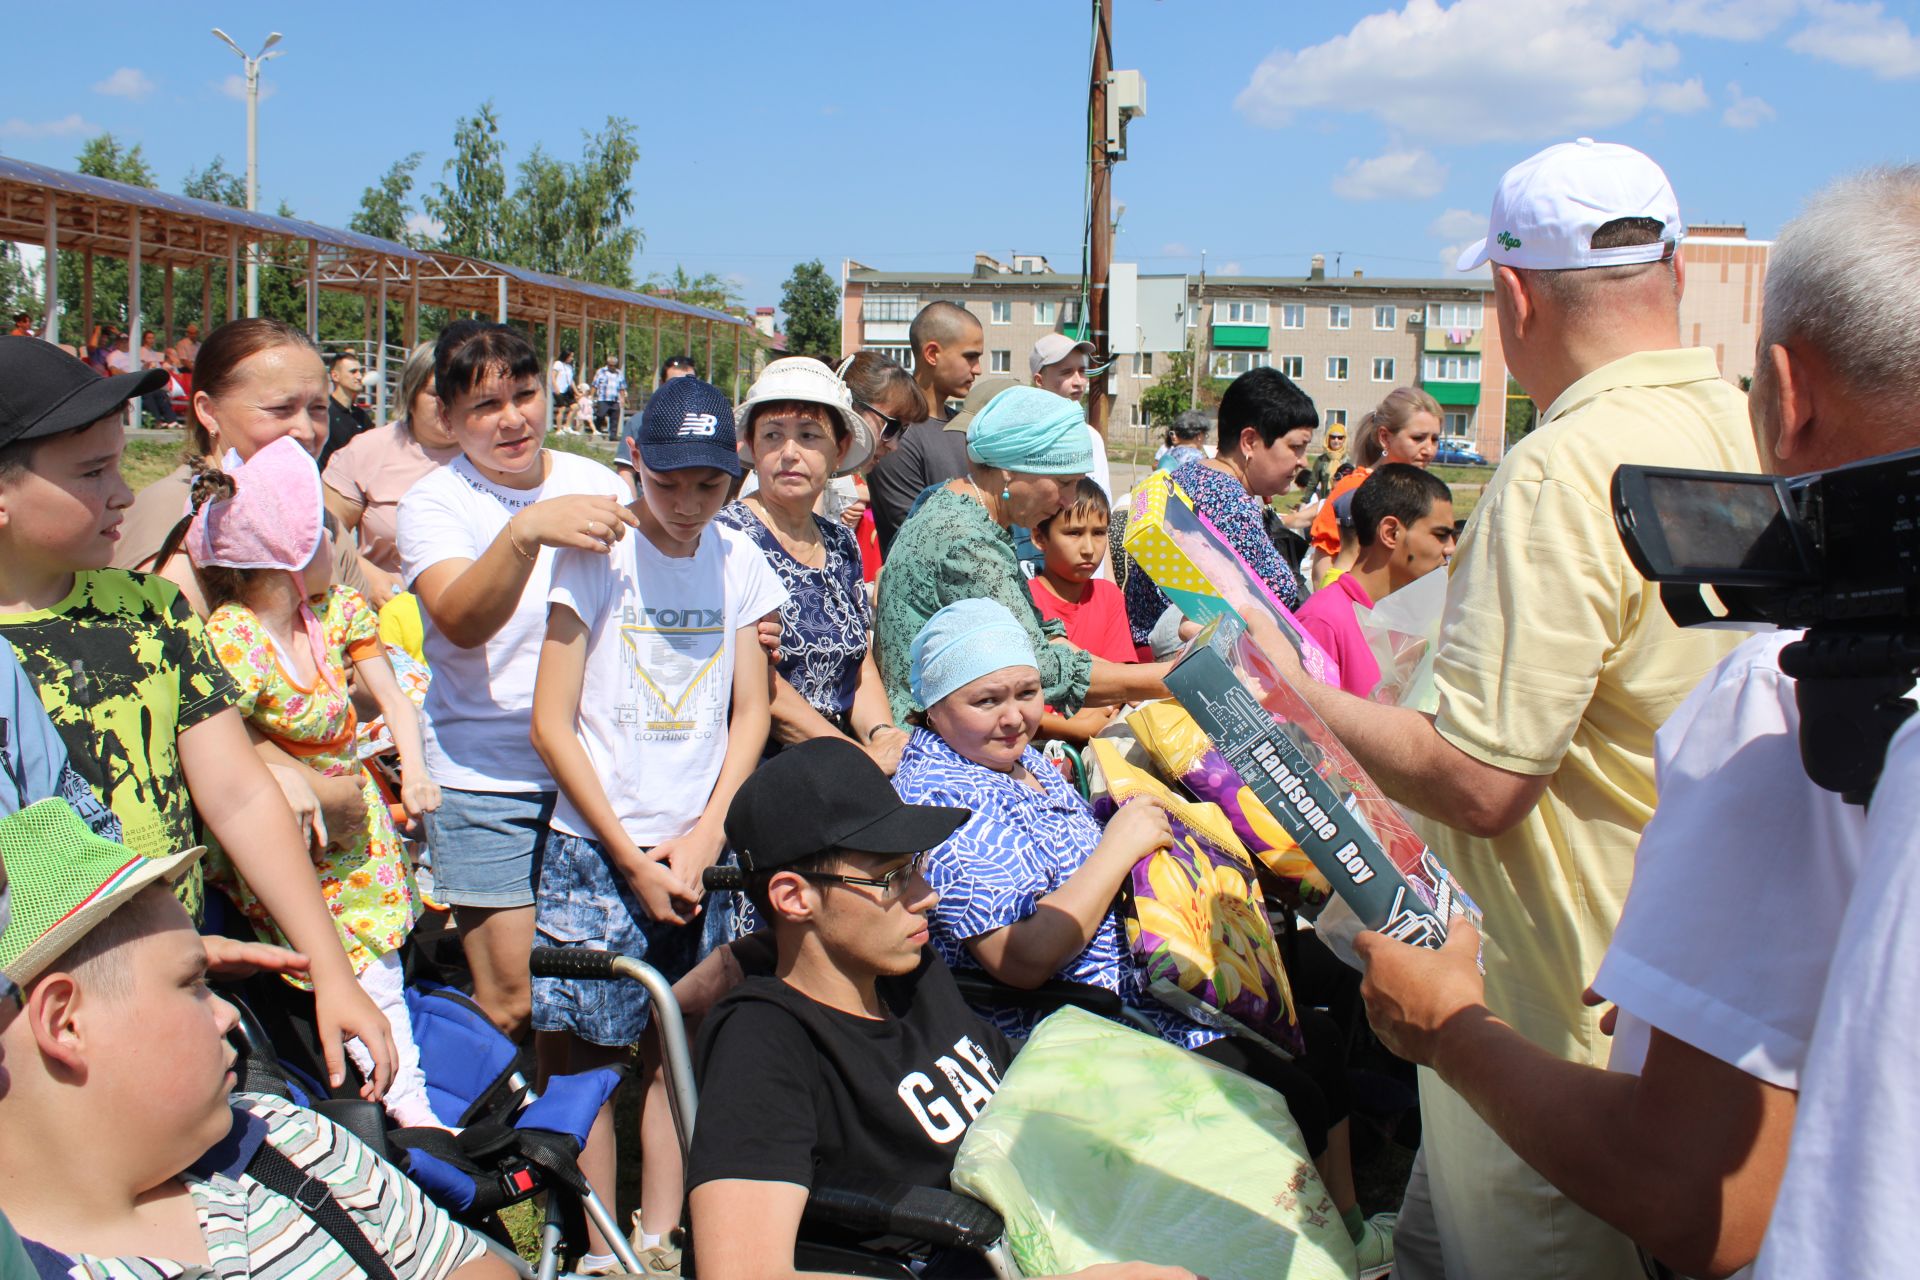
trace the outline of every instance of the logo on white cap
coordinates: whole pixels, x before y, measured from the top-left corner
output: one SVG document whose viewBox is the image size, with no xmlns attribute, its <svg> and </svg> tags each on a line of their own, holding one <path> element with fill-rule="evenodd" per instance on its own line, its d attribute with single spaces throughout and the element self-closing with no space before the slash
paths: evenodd
<svg viewBox="0 0 1920 1280">
<path fill-rule="evenodd" d="M 1524 269 L 1563 270 L 1659 261 L 1671 256 L 1685 232 L 1676 197 L 1664 172 L 1653 160 L 1632 147 L 1583 138 L 1549 147 L 1506 171 L 1493 201 L 1488 235 L 1462 252 L 1456 267 L 1465 272 L 1488 262 Z M 1660 235 L 1653 243 L 1593 248 L 1593 235 L 1602 225 L 1626 218 L 1649 219 L 1661 225 Z"/>
</svg>

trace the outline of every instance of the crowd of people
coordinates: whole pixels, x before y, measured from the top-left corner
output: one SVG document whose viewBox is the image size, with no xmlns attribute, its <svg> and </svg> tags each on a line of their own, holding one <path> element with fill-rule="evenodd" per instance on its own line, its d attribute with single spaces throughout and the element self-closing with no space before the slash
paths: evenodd
<svg viewBox="0 0 1920 1280">
<path fill-rule="evenodd" d="M 332 1087 L 379 1101 L 396 1126 L 440 1127 L 407 1013 L 403 959 L 417 930 L 451 931 L 479 1009 L 555 1074 L 639 1059 L 637 1133 L 603 1107 L 579 1157 L 585 1179 L 611 1202 L 623 1162 L 640 1166 L 632 1243 L 650 1274 L 676 1274 L 687 1237 L 715 1280 L 790 1276 L 809 1186 L 842 1173 L 938 1184 L 1038 1018 L 1030 1001 L 969 1005 L 954 970 L 1018 994 L 1060 979 L 1103 989 L 1162 1040 L 1278 1091 L 1369 1276 L 1900 1275 L 1916 1253 L 1907 1152 L 1920 1112 L 1901 1076 L 1920 940 L 1911 920 L 1915 726 L 1897 735 L 1870 811 L 1807 780 L 1782 635 L 1678 627 L 1622 548 L 1609 490 L 1620 463 L 1796 475 L 1920 444 L 1908 410 L 1920 388 L 1920 167 L 1873 170 L 1816 193 L 1774 246 L 1750 393 L 1680 338 L 1684 222 L 1666 174 L 1641 152 L 1581 139 L 1515 165 L 1462 269 L 1488 265 L 1506 360 L 1542 417 L 1495 473 L 1463 530 L 1433 462 L 1440 406 L 1402 387 L 1309 462 L 1320 413 L 1277 369 L 1255 369 L 1169 428 L 1161 468 L 1338 666 L 1338 684 L 1317 683 L 1271 624 L 1249 617 L 1253 638 L 1422 834 L 1485 914 L 1432 951 L 1363 933 L 1359 993 L 1379 1043 L 1418 1069 L 1419 1151 L 1398 1215 L 1361 1211 L 1351 1149 L 1353 1027 L 1318 1009 L 1341 979 L 1297 973 L 1304 1050 L 1277 1056 L 1156 1000 L 1127 943 L 1122 887 L 1174 834 L 1160 802 L 1136 796 L 1102 821 L 1075 786 L 1076 754 L 1125 708 L 1157 698 L 1197 624 L 1110 544 L 1124 502 L 1082 406 L 1092 345 L 1054 334 L 1035 345 L 1027 380 L 981 375 L 982 326 L 963 306 L 936 301 L 911 323 L 912 369 L 877 354 L 772 361 L 737 406 L 677 356 L 634 415 L 617 354 L 586 378 L 508 325 L 456 320 L 406 358 L 394 421 L 373 425 L 358 406 L 365 369 L 275 320 L 236 320 L 167 353 L 70 353 L 18 330 L 0 343 L 0 859 L 0 1275 L 360 1274 L 315 1203 L 267 1185 L 276 1151 L 375 1242 L 396 1277 L 504 1275 L 479 1238 L 328 1120 L 280 1100 L 229 1092 L 233 1011 L 208 982 L 263 971 L 304 989 Z M 699 1119 L 683 1162 L 649 999 L 639 985 L 532 973 L 534 947 L 621 952 L 661 970 L 698 1035 Z M 1437 572 L 1447 574 L 1430 714 L 1382 700 L 1362 612 Z M 135 495 L 120 477 L 124 408 L 190 374 L 182 465 Z M 549 423 L 617 438 L 614 466 L 542 445 Z M 580 1274 L 618 1270 L 611 1242 L 591 1228 Z M 1188 1280 L 1176 1266 L 1116 1265 L 1109 1280 Z M 708 891 L 708 870 L 731 865 L 744 890 Z"/>
</svg>

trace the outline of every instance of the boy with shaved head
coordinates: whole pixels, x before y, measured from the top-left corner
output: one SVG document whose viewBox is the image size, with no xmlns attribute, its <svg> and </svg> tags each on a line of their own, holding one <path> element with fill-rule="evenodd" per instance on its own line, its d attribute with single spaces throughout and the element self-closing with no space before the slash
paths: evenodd
<svg viewBox="0 0 1920 1280">
<path fill-rule="evenodd" d="M 928 486 L 967 474 L 963 441 L 957 453 L 940 435 L 950 415 L 949 401 L 964 399 L 979 374 L 984 348 L 984 331 L 978 319 L 965 308 L 946 300 L 926 304 L 911 323 L 909 338 L 914 354 L 914 379 L 929 405 L 929 419 L 908 429 L 894 450 L 869 472 L 868 482 L 878 535 L 883 549 L 889 546 L 917 498 Z"/>
</svg>

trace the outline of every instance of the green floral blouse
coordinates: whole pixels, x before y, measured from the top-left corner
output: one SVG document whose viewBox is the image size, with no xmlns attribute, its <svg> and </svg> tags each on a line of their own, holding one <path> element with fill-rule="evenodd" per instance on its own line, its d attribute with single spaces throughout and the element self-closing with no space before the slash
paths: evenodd
<svg viewBox="0 0 1920 1280">
<path fill-rule="evenodd" d="M 1093 659 L 1089 653 L 1064 643 L 1064 624 L 1043 618 L 1033 602 L 1019 565 L 1010 532 L 996 524 L 978 501 L 942 486 L 931 494 L 899 531 L 879 577 L 874 640 L 880 671 L 895 722 L 902 722 L 914 706 L 909 687 L 910 648 L 921 627 L 942 607 L 963 599 L 984 598 L 1000 602 L 1026 628 L 1033 643 L 1046 701 L 1067 716 L 1080 708 L 1088 691 Z"/>
</svg>

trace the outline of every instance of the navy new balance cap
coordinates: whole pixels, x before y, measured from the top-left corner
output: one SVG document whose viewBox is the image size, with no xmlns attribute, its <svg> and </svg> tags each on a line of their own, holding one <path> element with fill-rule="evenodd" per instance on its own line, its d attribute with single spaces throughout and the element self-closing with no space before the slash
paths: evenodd
<svg viewBox="0 0 1920 1280">
<path fill-rule="evenodd" d="M 667 381 L 657 389 L 644 407 L 638 438 L 639 462 L 647 469 L 658 472 L 701 467 L 718 468 L 737 478 L 744 471 L 738 454 L 732 405 L 718 387 L 689 375 Z"/>
</svg>

